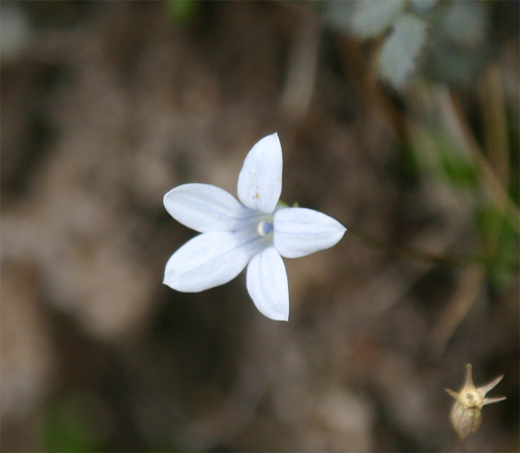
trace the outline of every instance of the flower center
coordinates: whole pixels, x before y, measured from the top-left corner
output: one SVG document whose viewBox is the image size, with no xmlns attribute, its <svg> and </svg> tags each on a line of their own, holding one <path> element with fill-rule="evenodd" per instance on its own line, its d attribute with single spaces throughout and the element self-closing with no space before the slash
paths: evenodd
<svg viewBox="0 0 520 453">
<path fill-rule="evenodd" d="M 273 223 L 263 220 L 259 222 L 257 229 L 259 235 L 261 236 L 265 236 L 270 233 L 273 229 Z"/>
</svg>

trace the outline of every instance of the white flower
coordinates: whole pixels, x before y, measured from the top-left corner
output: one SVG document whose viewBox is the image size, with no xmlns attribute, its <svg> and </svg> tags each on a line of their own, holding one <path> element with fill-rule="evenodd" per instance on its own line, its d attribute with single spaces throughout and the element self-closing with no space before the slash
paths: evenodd
<svg viewBox="0 0 520 453">
<path fill-rule="evenodd" d="M 238 179 L 238 201 L 227 192 L 213 185 L 201 184 L 185 184 L 175 188 L 164 196 L 164 205 L 171 216 L 181 223 L 201 233 L 189 241 L 173 254 L 166 265 L 164 283 L 174 289 L 183 292 L 198 292 L 227 283 L 234 278 L 247 266 L 247 289 L 256 306 L 261 313 L 274 320 L 289 320 L 289 296 L 286 270 L 281 256 L 288 258 L 301 257 L 335 245 L 342 237 L 347 229 L 329 216 L 313 210 L 296 207 L 291 208 L 278 205 L 282 184 L 282 149 L 277 133 L 260 140 L 250 151 L 246 158 Z"/>
</svg>

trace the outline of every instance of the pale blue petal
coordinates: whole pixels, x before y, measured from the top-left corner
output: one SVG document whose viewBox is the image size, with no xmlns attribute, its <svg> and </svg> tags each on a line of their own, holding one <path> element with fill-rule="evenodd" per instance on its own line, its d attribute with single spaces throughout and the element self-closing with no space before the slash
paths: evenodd
<svg viewBox="0 0 520 453">
<path fill-rule="evenodd" d="M 270 319 L 287 321 L 289 316 L 289 296 L 286 270 L 282 258 L 272 245 L 253 257 L 248 266 L 247 273 L 247 288 L 250 295 L 259 311 Z"/>
<path fill-rule="evenodd" d="M 281 256 L 289 258 L 295 258 L 304 256 L 333 246 L 342 238 L 346 230 L 346 228 L 334 219 L 320 212 L 304 208 L 287 208 L 277 210 L 274 215 L 274 246 Z"/>
<path fill-rule="evenodd" d="M 248 208 L 266 213 L 273 213 L 280 196 L 282 187 L 282 172 L 283 162 L 281 145 L 277 133 L 265 137 L 255 144 L 246 157 L 243 167 L 239 175 L 237 192 L 239 200 Z"/>
<path fill-rule="evenodd" d="M 173 218 L 188 227 L 202 233 L 214 231 L 231 231 L 240 229 L 243 219 L 249 217 L 251 212 L 241 204 L 230 194 L 224 190 L 212 185 L 195 183 L 178 186 L 167 193 L 164 197 L 164 206 Z"/>
<path fill-rule="evenodd" d="M 189 241 L 173 254 L 166 265 L 165 274 L 163 283 L 178 291 L 187 292 L 198 292 L 227 283 L 238 275 L 245 267 L 249 261 L 262 247 L 262 240 L 258 237 L 241 235 L 229 232 L 209 232 L 197 236 Z"/>
</svg>

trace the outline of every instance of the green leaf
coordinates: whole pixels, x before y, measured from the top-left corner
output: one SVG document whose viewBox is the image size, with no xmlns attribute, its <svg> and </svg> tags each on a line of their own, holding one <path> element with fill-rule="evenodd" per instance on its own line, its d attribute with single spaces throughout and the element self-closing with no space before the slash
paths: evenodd
<svg viewBox="0 0 520 453">
<path fill-rule="evenodd" d="M 431 169 L 434 175 L 450 184 L 454 189 L 458 189 L 466 192 L 473 193 L 477 190 L 479 181 L 477 167 L 472 156 L 463 148 L 458 145 L 451 135 L 444 130 L 432 130 L 432 137 L 434 138 L 436 146 L 436 153 L 431 158 Z"/>
<path fill-rule="evenodd" d="M 352 17 L 351 24 L 351 30 L 354 35 L 361 39 L 374 37 L 384 32 L 392 23 L 395 18 L 403 9 L 405 4 L 405 0 L 361 0 L 356 3 Z"/>
<path fill-rule="evenodd" d="M 44 420 L 42 442 L 42 450 L 56 452 L 94 452 L 101 451 L 102 435 L 99 429 L 95 422 L 96 420 L 91 401 L 90 395 L 76 393 L 78 394 L 68 394 L 50 401 L 47 405 Z"/>
<path fill-rule="evenodd" d="M 196 15 L 198 11 L 199 5 L 198 0 L 169 0 L 166 4 L 167 11 L 170 16 L 174 22 L 181 24 L 185 24 L 191 21 Z"/>
<path fill-rule="evenodd" d="M 517 275 L 520 267 L 518 255 L 519 251 L 519 239 L 513 227 L 506 223 L 499 239 L 495 256 L 491 264 L 491 273 L 490 273 L 493 283 L 499 288 L 504 288 L 510 285 L 515 275 Z"/>
<path fill-rule="evenodd" d="M 433 8 L 437 0 L 412 0 L 411 3 L 411 10 L 418 13 L 426 13 Z"/>
<path fill-rule="evenodd" d="M 466 48 L 465 51 L 480 46 L 482 42 L 486 39 L 486 35 L 488 23 L 487 5 L 483 2 L 460 1 L 458 2 L 453 2 L 449 5 L 449 9 L 444 21 L 445 32 L 455 43 L 457 47 Z"/>
<path fill-rule="evenodd" d="M 519 236 L 511 222 L 511 219 L 505 215 L 503 211 L 499 209 L 493 204 L 489 204 L 482 207 L 477 212 L 476 224 L 483 244 L 494 244 L 491 255 L 487 257 L 487 264 L 491 281 L 497 288 L 505 288 L 510 284 L 513 277 L 518 273 L 519 267 Z"/>
<path fill-rule="evenodd" d="M 478 185 L 478 178 L 477 169 L 475 163 L 465 155 L 455 146 L 446 144 L 446 147 L 440 149 L 441 171 L 454 188 L 468 189 L 471 191 L 475 191 Z"/>
<path fill-rule="evenodd" d="M 381 52 L 379 63 L 379 69 L 381 77 L 389 82 L 396 88 L 402 88 L 415 68 L 416 59 L 426 40 L 426 30 L 427 26 L 425 21 L 414 15 L 410 14 L 403 14 L 394 22 L 394 26 L 391 34 L 386 41 Z"/>
</svg>

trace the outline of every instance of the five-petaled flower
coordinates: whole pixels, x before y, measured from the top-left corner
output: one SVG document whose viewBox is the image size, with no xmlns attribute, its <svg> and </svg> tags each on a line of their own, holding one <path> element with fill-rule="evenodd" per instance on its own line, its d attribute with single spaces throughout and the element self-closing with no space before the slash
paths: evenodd
<svg viewBox="0 0 520 453">
<path fill-rule="evenodd" d="M 184 184 L 169 191 L 164 198 L 165 209 L 179 222 L 201 233 L 189 241 L 173 254 L 166 264 L 164 283 L 174 289 L 183 292 L 198 292 L 227 283 L 234 278 L 247 266 L 247 289 L 258 310 L 267 317 L 276 320 L 289 320 L 289 294 L 286 270 L 281 257 L 292 258 L 301 257 L 335 245 L 344 235 L 346 228 L 331 217 L 314 210 L 296 207 L 287 207 L 279 203 L 282 185 L 282 150 L 278 135 L 274 133 L 260 140 L 251 150 L 246 158 L 238 179 L 238 201 L 227 192 L 213 185 L 201 184 Z"/>
</svg>

